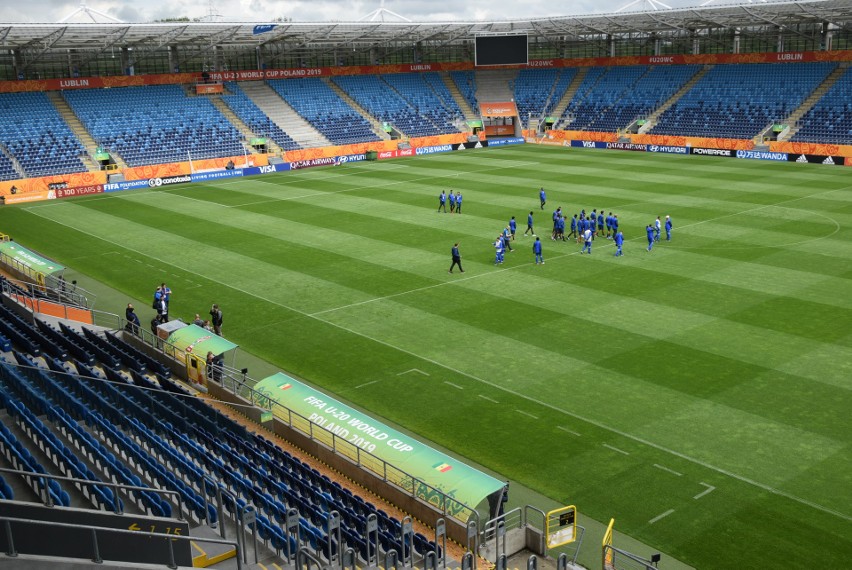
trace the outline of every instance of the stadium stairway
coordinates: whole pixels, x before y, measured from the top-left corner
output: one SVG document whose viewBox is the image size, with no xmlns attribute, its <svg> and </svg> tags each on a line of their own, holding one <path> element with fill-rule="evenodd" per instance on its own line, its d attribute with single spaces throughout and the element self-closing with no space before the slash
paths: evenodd
<svg viewBox="0 0 852 570">
<path fill-rule="evenodd" d="M 261 81 L 242 82 L 240 86 L 243 91 L 272 122 L 276 124 L 289 135 L 303 148 L 331 146 L 331 142 L 290 107 L 269 85 Z"/>
<path fill-rule="evenodd" d="M 99 165 L 92 159 L 91 154 L 98 145 L 97 143 L 79 120 L 76 115 L 61 95 L 60 91 L 49 91 L 45 94 L 57 110 L 59 114 L 68 125 L 70 129 L 77 139 L 84 145 L 88 152 L 84 157 L 80 157 L 83 163 L 90 172 L 95 172 L 100 170 Z"/>
<path fill-rule="evenodd" d="M 518 74 L 518 69 L 500 70 L 496 70 L 478 71 L 476 75 L 476 82 L 477 86 L 476 97 L 477 101 L 484 102 L 496 102 L 511 101 L 513 98 L 513 83 L 516 79 Z"/>
<path fill-rule="evenodd" d="M 789 141 L 801 128 L 795 124 L 819 101 L 847 70 L 846 66 L 837 66 L 826 78 L 802 104 L 802 105 L 785 118 L 783 124 L 791 125 L 790 130 L 778 139 L 780 141 Z M 754 142 L 762 142 L 759 138 L 760 134 Z"/>
<path fill-rule="evenodd" d="M 479 115 L 471 107 L 462 95 L 457 86 L 450 76 L 448 72 L 440 72 L 440 76 L 442 80 L 447 87 L 457 104 L 462 111 L 464 115 L 465 120 L 475 120 L 479 118 Z"/>
<path fill-rule="evenodd" d="M 700 70 L 673 95 L 650 115 L 643 126 L 639 130 L 640 134 L 646 133 L 656 125 L 660 116 L 673 105 L 695 85 L 714 66 L 706 65 Z"/>
<path fill-rule="evenodd" d="M 20 164 L 14 156 L 9 152 L 7 148 L 4 144 L 0 143 L 0 152 L 11 164 L 15 172 L 18 176 L 9 179 L 21 178 L 25 178 L 23 169 Z"/>
<path fill-rule="evenodd" d="M 557 103 L 551 112 L 551 115 L 555 117 L 562 117 L 564 114 L 567 107 L 576 94 L 580 86 L 585 78 L 589 68 L 585 67 L 578 70 L 569 86 L 562 97 Z M 562 128 L 558 123 L 552 128 Z"/>
<path fill-rule="evenodd" d="M 256 136 L 249 126 L 238 117 L 233 112 L 218 95 L 210 95 L 210 101 L 241 134 L 245 137 L 246 141 L 249 141 Z M 283 151 L 280 146 L 275 143 L 271 138 L 267 138 L 267 148 L 269 154 L 281 154 Z M 245 145 L 254 155 L 259 153 L 249 145 Z"/>
<path fill-rule="evenodd" d="M 339 96 L 351 107 L 368 121 L 372 127 L 373 132 L 383 140 L 389 140 L 390 136 L 383 128 L 382 123 L 370 114 L 353 99 L 343 90 L 334 83 L 326 78 L 321 79 Z"/>
</svg>

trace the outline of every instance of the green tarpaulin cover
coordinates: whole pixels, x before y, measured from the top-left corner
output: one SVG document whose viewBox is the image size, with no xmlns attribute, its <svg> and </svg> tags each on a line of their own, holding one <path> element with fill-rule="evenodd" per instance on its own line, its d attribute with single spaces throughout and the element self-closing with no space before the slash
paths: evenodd
<svg viewBox="0 0 852 570">
<path fill-rule="evenodd" d="M 414 478 L 423 482 L 458 502 L 474 509 L 489 495 L 502 488 L 505 483 L 478 470 L 382 423 L 357 410 L 338 401 L 282 373 L 278 373 L 259 382 L 254 388 L 271 400 L 309 420 L 316 427 L 323 428 Z M 470 514 L 456 505 L 447 509 L 450 513 L 460 518 L 466 518 Z M 433 490 L 423 490 L 422 497 L 434 503 L 436 498 Z"/>
<path fill-rule="evenodd" d="M 64 271 L 65 267 L 51 260 L 45 258 L 27 249 L 16 242 L 10 241 L 6 242 L 0 242 L 0 253 L 4 254 L 24 266 L 41 273 L 47 275 L 60 273 Z"/>
</svg>

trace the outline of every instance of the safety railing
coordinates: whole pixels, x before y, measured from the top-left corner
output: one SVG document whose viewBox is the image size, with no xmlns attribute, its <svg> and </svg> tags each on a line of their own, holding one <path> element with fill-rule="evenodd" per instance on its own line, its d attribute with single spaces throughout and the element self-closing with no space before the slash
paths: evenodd
<svg viewBox="0 0 852 570">
<path fill-rule="evenodd" d="M 78 524 L 48 521 L 44 521 L 35 519 L 0 516 L 0 522 L 3 526 L 6 539 L 6 549 L 5 553 L 7 557 L 14 558 L 18 556 L 18 551 L 15 545 L 15 535 L 14 524 L 20 524 L 69 529 L 86 530 L 91 531 L 91 561 L 101 565 L 104 561 L 100 552 L 100 544 L 104 539 L 101 535 L 126 535 L 165 539 L 168 546 L 168 557 L 164 562 L 167 567 L 173 569 L 178 568 L 174 550 L 175 543 L 181 541 L 191 541 L 197 543 L 219 544 L 233 547 L 237 555 L 236 560 L 237 570 L 242 570 L 243 564 L 240 547 L 237 542 L 219 539 L 169 534 L 165 535 L 160 533 L 84 525 Z M 28 529 L 20 532 L 32 532 Z"/>
<path fill-rule="evenodd" d="M 426 502 L 443 515 L 465 522 L 471 520 L 480 522 L 480 515 L 476 509 L 447 495 L 435 487 L 359 447 L 355 444 L 327 430 L 287 407 L 252 388 L 255 381 L 241 373 L 229 373 L 225 370 L 219 382 L 226 390 L 242 397 L 258 408 L 272 411 L 274 416 L 285 425 L 329 449 L 339 456 L 370 472 L 414 497 Z"/>
</svg>

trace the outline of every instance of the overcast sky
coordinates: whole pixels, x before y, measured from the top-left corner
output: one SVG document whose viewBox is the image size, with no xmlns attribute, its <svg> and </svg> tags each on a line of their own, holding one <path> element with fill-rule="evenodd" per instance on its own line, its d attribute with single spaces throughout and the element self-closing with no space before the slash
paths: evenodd
<svg viewBox="0 0 852 570">
<path fill-rule="evenodd" d="M 84 0 L 87 7 L 127 22 L 146 22 L 175 17 L 205 18 L 210 12 L 210 4 L 223 21 L 242 21 L 267 22 L 282 17 L 304 22 L 331 21 L 358 21 L 379 8 L 381 0 L 109 0 Z M 570 2 L 555 2 L 551 0 L 463 0 L 451 1 L 429 0 L 385 0 L 384 7 L 413 21 L 451 21 L 492 20 L 585 14 L 618 11 L 632 0 L 574 0 Z M 57 22 L 81 7 L 81 0 L 0 0 L 0 23 L 50 23 Z M 704 0 L 662 0 L 671 7 L 699 6 Z M 630 11 L 651 9 L 651 0 L 637 0 Z M 92 22 L 83 14 L 78 14 L 71 22 Z M 737 2 L 735 0 L 716 0 L 717 4 Z"/>
</svg>

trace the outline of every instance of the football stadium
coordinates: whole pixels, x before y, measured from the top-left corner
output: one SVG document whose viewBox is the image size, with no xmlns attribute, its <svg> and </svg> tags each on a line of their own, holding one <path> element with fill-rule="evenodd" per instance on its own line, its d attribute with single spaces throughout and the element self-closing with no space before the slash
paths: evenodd
<svg viewBox="0 0 852 570">
<path fill-rule="evenodd" d="M 0 24 L 0 566 L 11 568 L 430 569 L 838 569 L 852 567 L 852 167 L 852 4 L 843 0 L 711 2 L 673 8 L 658 1 L 632 2 L 619 12 L 491 21 L 412 21 L 382 7 L 362 20 L 323 22 L 206 19 L 127 23 L 80 3 L 81 22 Z"/>
</svg>

